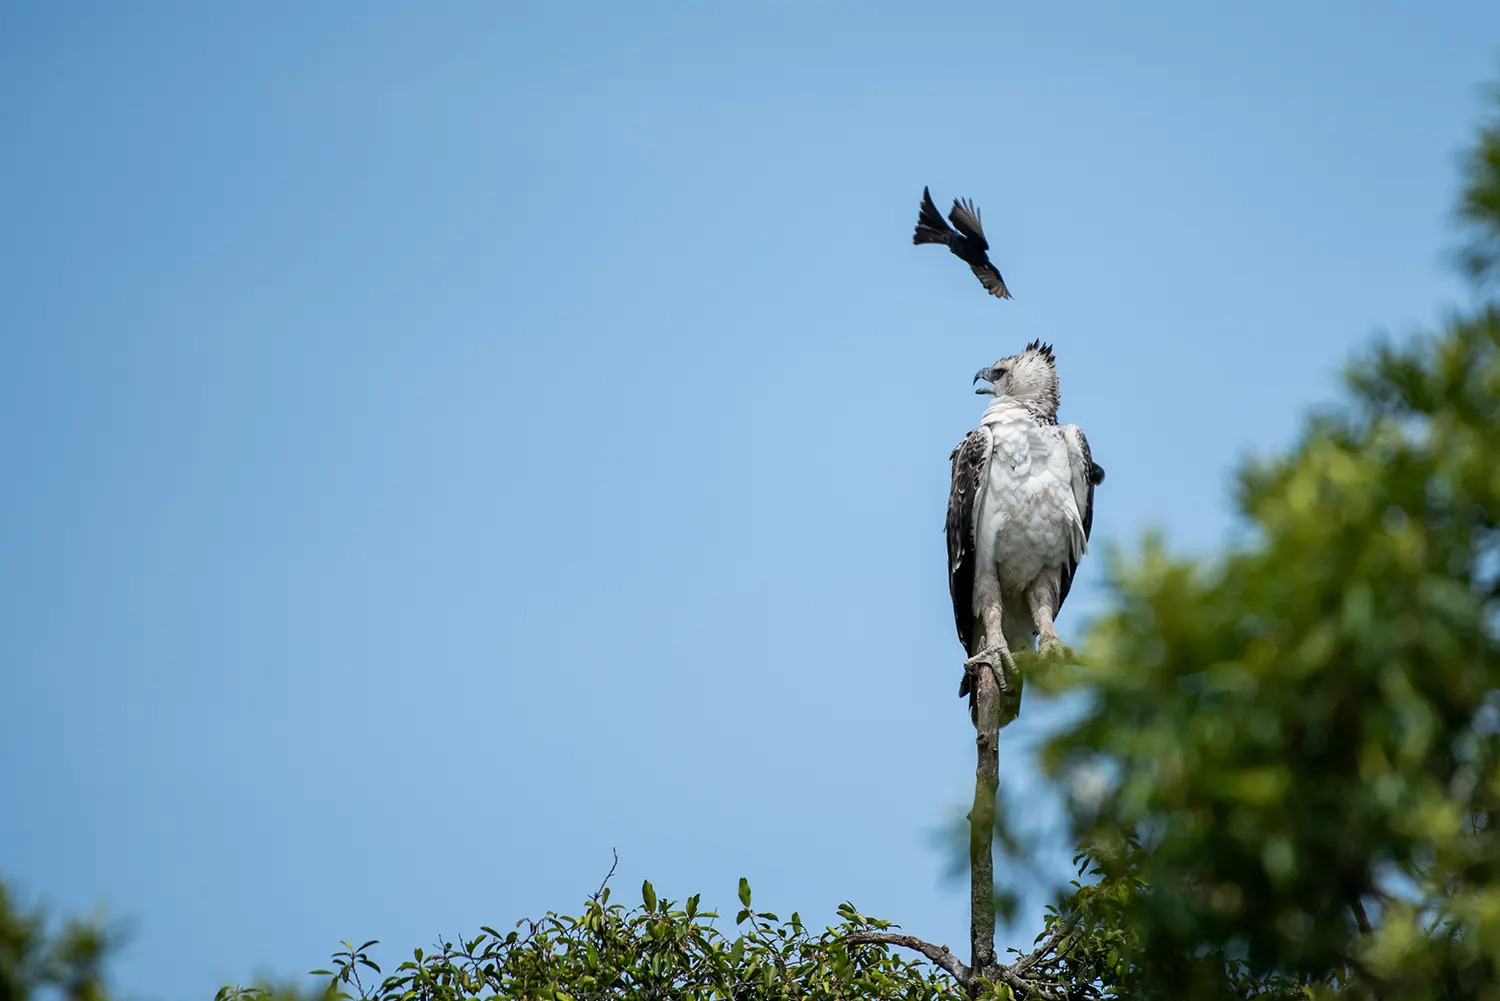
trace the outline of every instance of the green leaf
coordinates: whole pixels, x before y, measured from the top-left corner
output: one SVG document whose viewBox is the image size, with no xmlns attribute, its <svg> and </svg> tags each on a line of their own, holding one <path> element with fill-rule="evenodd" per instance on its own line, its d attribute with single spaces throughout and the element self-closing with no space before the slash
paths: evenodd
<svg viewBox="0 0 1500 1001">
<path fill-rule="evenodd" d="M 645 880 L 642 885 L 642 894 L 647 912 L 655 912 L 657 901 L 657 897 L 653 887 L 649 880 Z"/>
<path fill-rule="evenodd" d="M 747 878 L 741 877 L 739 881 L 738 894 L 739 900 L 745 908 L 749 908 L 751 904 L 751 889 Z"/>
</svg>

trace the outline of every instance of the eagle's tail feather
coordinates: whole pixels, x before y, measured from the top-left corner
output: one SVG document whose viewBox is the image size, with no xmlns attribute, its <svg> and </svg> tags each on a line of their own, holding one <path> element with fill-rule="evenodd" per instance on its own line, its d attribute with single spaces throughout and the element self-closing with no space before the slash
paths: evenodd
<svg viewBox="0 0 1500 1001">
<path fill-rule="evenodd" d="M 1000 716 L 1000 723 L 1002 727 L 1013 721 L 1019 714 L 1021 697 L 1022 677 L 1018 672 L 1014 678 L 1014 685 L 1001 695 Z M 973 684 L 971 677 L 966 671 L 961 679 L 958 693 L 960 697 L 967 697 L 971 724 L 978 725 L 977 710 L 977 686 Z"/>
<path fill-rule="evenodd" d="M 1005 688 L 1001 693 L 999 726 L 1004 727 L 1016 719 L 1019 713 L 1023 680 L 1021 673 L 1017 670 L 1013 675 L 997 664 L 995 669 L 1005 674 Z M 977 677 L 966 668 L 961 677 L 958 692 L 959 697 L 967 699 L 971 723 L 978 726 L 977 707 Z M 965 645 L 965 651 L 971 657 L 975 656 L 986 646 L 982 628 L 977 623 L 971 641 Z M 1032 649 L 1033 634 L 1028 632 L 1024 640 L 1024 649 Z M 1016 649 L 1007 639 L 1007 648 Z"/>
<path fill-rule="evenodd" d="M 937 208 L 931 198 L 928 188 L 924 186 L 923 200 L 913 238 L 913 243 L 918 245 L 932 243 L 947 244 L 954 233 Z"/>
</svg>

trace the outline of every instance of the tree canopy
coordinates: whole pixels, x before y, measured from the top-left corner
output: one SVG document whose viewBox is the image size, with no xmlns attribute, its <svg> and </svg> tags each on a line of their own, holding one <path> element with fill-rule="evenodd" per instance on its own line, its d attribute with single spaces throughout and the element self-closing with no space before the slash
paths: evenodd
<svg viewBox="0 0 1500 1001">
<path fill-rule="evenodd" d="M 1309 417 L 1299 441 L 1281 458 L 1248 463 L 1239 477 L 1238 507 L 1253 532 L 1244 545 L 1206 561 L 1173 557 L 1158 538 L 1112 563 L 1109 612 L 1094 624 L 1082 663 L 1048 670 L 1041 679 L 1050 690 L 1088 693 L 1089 711 L 1045 747 L 1047 769 L 1070 790 L 1075 832 L 1108 874 L 1136 886 L 1105 924 L 1129 930 L 1133 951 L 1117 985 L 1132 996 L 1233 996 L 1251 980 L 1270 990 L 1303 983 L 1314 994 L 1407 998 L 1500 997 L 1500 629 L 1500 305 L 1491 300 L 1403 343 L 1380 341 L 1348 367 L 1342 403 Z M 1470 237 L 1464 258 L 1482 293 L 1500 265 L 1500 119 L 1485 127 L 1470 157 L 1460 211 Z"/>
</svg>

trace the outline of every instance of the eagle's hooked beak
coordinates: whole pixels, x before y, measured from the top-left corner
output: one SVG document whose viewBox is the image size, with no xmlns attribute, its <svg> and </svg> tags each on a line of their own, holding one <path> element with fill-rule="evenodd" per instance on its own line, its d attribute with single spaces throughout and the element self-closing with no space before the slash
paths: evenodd
<svg viewBox="0 0 1500 1001">
<path fill-rule="evenodd" d="M 997 382 L 1005 373 L 1005 369 L 1000 367 L 991 367 L 981 369 L 974 374 L 973 383 L 983 380 L 992 384 L 975 389 L 975 394 L 993 394 L 995 390 L 993 383 Z"/>
</svg>

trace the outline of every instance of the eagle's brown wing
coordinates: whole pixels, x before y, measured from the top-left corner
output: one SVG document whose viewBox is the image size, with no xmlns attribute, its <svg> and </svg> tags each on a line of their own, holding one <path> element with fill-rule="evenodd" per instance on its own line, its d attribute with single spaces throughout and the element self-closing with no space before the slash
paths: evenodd
<svg viewBox="0 0 1500 1001">
<path fill-rule="evenodd" d="M 946 523 L 949 582 L 956 628 L 961 642 L 970 655 L 976 652 L 973 603 L 973 591 L 977 562 L 975 531 L 975 507 L 984 484 L 993 447 L 992 434 L 988 427 L 981 426 L 968 434 L 951 454 L 952 476 Z"/>
</svg>

